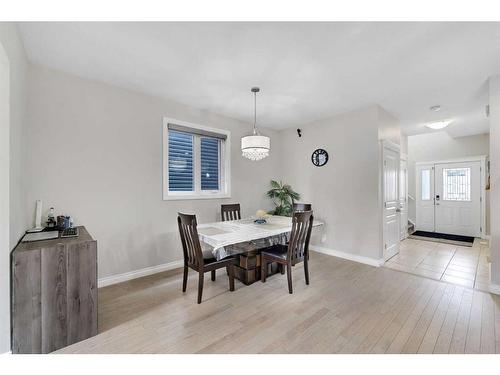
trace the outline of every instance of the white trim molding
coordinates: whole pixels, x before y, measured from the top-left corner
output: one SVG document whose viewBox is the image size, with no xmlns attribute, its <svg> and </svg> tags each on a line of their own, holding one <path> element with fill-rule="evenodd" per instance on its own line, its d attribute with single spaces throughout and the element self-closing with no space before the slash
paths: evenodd
<svg viewBox="0 0 500 375">
<path fill-rule="evenodd" d="M 387 139 L 383 139 L 385 140 L 381 140 L 382 147 L 384 148 L 384 147 L 392 150 L 396 152 L 400 153 L 400 145 L 394 142 Z"/>
<path fill-rule="evenodd" d="M 109 276 L 98 279 L 98 288 L 99 288 L 119 283 L 146 276 L 183 267 L 185 261 L 179 260 L 154 266 L 144 268 L 120 274 L 114 275 Z"/>
<path fill-rule="evenodd" d="M 375 259 L 363 256 L 345 252 L 331 249 L 318 246 L 314 245 L 310 245 L 310 250 L 320 253 L 340 258 L 360 263 L 376 267 L 379 267 L 384 264 L 384 258 Z"/>
<path fill-rule="evenodd" d="M 496 284 L 494 284 L 490 283 L 489 289 L 490 293 L 498 295 L 500 295 L 500 285 Z"/>
<path fill-rule="evenodd" d="M 488 156 L 486 155 L 478 155 L 476 156 L 464 157 L 440 160 L 436 160 L 426 161 L 415 162 L 416 165 L 437 164 L 455 163 L 466 162 L 475 162 L 473 161 L 485 162 Z"/>
</svg>

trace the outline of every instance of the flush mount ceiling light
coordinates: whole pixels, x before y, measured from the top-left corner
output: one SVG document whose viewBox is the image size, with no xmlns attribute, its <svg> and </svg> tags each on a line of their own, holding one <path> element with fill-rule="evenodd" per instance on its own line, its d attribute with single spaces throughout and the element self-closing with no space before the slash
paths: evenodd
<svg viewBox="0 0 500 375">
<path fill-rule="evenodd" d="M 243 156 L 253 161 L 257 161 L 263 159 L 269 155 L 270 147 L 270 137 L 260 135 L 257 129 L 256 122 L 257 105 L 256 104 L 256 94 L 261 90 L 257 87 L 255 87 L 250 90 L 254 93 L 254 119 L 253 134 L 241 138 L 241 144 L 242 156 Z"/>
<path fill-rule="evenodd" d="M 432 123 L 425 124 L 425 126 L 431 129 L 436 130 L 442 129 L 446 127 L 451 123 L 452 123 L 452 120 L 441 120 L 443 121 L 430 122 Z"/>
</svg>

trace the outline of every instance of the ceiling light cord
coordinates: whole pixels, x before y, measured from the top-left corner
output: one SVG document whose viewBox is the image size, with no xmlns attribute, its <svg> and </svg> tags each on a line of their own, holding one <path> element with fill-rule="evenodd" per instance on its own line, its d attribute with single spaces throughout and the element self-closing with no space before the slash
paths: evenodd
<svg viewBox="0 0 500 375">
<path fill-rule="evenodd" d="M 253 134 L 256 135 L 258 134 L 256 128 L 256 122 L 257 106 L 256 97 L 257 93 L 258 92 L 254 91 L 254 119 Z"/>
</svg>

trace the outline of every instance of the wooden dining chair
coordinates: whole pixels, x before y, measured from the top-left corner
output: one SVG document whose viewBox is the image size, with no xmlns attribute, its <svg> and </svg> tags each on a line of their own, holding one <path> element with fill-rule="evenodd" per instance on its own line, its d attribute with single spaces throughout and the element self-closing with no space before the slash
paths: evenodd
<svg viewBox="0 0 500 375">
<path fill-rule="evenodd" d="M 293 210 L 294 212 L 299 211 L 310 211 L 312 210 L 312 206 L 311 204 L 303 203 L 293 203 Z"/>
<path fill-rule="evenodd" d="M 211 271 L 211 279 L 215 282 L 216 270 L 225 267 L 229 278 L 230 291 L 234 291 L 234 258 L 226 258 L 218 261 L 210 254 L 204 254 L 202 250 L 197 230 L 197 225 L 196 216 L 186 214 L 178 213 L 178 225 L 183 249 L 184 259 L 184 270 L 182 292 L 186 291 L 188 275 L 188 268 L 191 268 L 199 273 L 198 290 L 198 304 L 201 304 L 203 290 L 204 278 L 204 273 Z"/>
<path fill-rule="evenodd" d="M 225 204 L 221 205 L 221 213 L 222 221 L 226 221 L 239 220 L 241 219 L 240 203 L 236 204 Z"/>
<path fill-rule="evenodd" d="M 310 211 L 312 210 L 312 204 L 304 203 L 293 203 L 293 212 Z M 308 260 L 309 258 L 309 253 L 307 256 Z"/>
<path fill-rule="evenodd" d="M 300 262 L 304 262 L 305 281 L 307 286 L 309 283 L 308 260 L 309 244 L 313 222 L 313 211 L 305 211 L 301 212 L 294 212 L 292 219 L 292 229 L 288 245 L 278 244 L 262 250 L 261 255 L 261 281 L 265 283 L 267 275 L 267 263 L 274 262 L 286 267 L 289 293 L 293 294 L 291 267 Z"/>
</svg>

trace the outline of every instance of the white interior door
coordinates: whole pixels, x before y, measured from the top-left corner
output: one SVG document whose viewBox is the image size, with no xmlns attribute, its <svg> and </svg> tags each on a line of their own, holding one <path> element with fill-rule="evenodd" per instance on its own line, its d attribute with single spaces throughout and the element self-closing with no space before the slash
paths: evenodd
<svg viewBox="0 0 500 375">
<path fill-rule="evenodd" d="M 405 159 L 401 159 L 400 162 L 399 187 L 399 195 L 400 217 L 400 240 L 405 239 L 408 235 L 408 207 L 407 186 L 408 182 L 407 169 L 407 162 Z"/>
<path fill-rule="evenodd" d="M 399 206 L 400 202 L 398 189 L 399 181 L 399 172 L 400 152 L 391 147 L 384 145 L 383 152 L 383 172 L 384 194 L 384 212 L 383 216 L 384 222 L 384 257 L 386 260 L 399 253 L 400 235 L 400 211 Z"/>
<path fill-rule="evenodd" d="M 434 232 L 435 230 L 434 182 L 434 164 L 426 164 L 428 165 L 419 164 L 416 168 L 416 180 L 417 184 L 416 189 L 416 229 L 422 231 Z"/>
<path fill-rule="evenodd" d="M 476 237 L 480 237 L 481 225 L 481 194 L 480 161 L 474 162 L 447 163 L 435 165 L 435 231 L 439 233 L 453 234 Z"/>
</svg>

